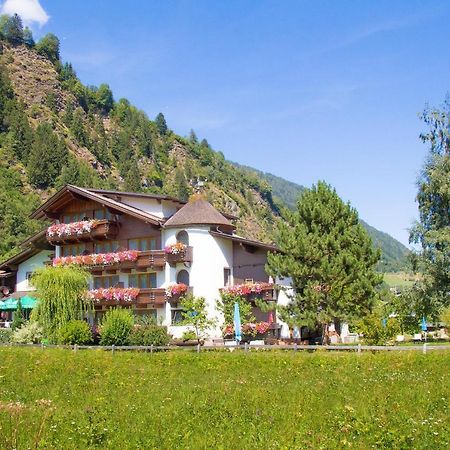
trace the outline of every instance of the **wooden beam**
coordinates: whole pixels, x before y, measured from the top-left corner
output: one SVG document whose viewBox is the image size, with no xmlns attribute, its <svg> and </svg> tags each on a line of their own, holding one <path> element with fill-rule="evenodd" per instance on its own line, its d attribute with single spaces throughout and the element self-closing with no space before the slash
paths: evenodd
<svg viewBox="0 0 450 450">
<path fill-rule="evenodd" d="M 59 219 L 60 215 L 59 213 L 55 212 L 48 211 L 44 211 L 45 216 L 50 219 L 56 220 Z"/>
</svg>

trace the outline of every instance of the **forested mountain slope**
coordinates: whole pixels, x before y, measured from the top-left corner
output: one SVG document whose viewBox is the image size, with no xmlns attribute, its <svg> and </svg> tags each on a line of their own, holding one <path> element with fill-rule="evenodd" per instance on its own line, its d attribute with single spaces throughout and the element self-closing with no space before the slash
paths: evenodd
<svg viewBox="0 0 450 450">
<path fill-rule="evenodd" d="M 163 193 L 187 199 L 192 191 L 191 181 L 200 177 L 207 180 L 206 189 L 209 200 L 222 211 L 238 216 L 237 232 L 253 238 L 271 242 L 274 227 L 285 204 L 291 206 L 297 193 L 293 187 L 302 188 L 279 178 L 235 166 L 226 160 L 221 152 L 214 151 L 205 139 L 199 140 L 193 131 L 187 139 L 177 135 L 168 128 L 162 113 L 152 120 L 125 99 L 115 101 L 108 85 L 83 86 L 70 63 L 61 63 L 58 38 L 50 33 L 35 44 L 30 33 L 23 30 L 15 18 L 1 17 L 0 22 L 0 211 L 0 260 L 17 251 L 17 244 L 43 226 L 27 217 L 32 209 L 63 185 L 69 183 L 81 186 L 159 193 Z M 276 201 L 272 192 L 279 197 Z"/>
</svg>

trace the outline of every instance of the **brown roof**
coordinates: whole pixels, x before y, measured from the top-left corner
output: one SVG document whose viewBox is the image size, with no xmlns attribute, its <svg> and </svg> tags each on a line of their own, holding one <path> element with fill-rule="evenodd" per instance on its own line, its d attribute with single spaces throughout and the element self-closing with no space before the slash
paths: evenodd
<svg viewBox="0 0 450 450">
<path fill-rule="evenodd" d="M 172 227 L 190 225 L 211 225 L 224 226 L 230 228 L 234 228 L 234 225 L 222 214 L 207 201 L 201 198 L 189 202 L 185 205 L 170 218 L 169 218 L 163 227 Z"/>
<path fill-rule="evenodd" d="M 161 218 L 135 207 L 126 204 L 96 193 L 86 189 L 71 185 L 67 185 L 56 193 L 37 209 L 32 213 L 30 217 L 36 219 L 40 219 L 45 217 L 46 211 L 51 211 L 51 207 L 57 209 L 72 199 L 71 194 L 73 194 L 96 201 L 111 208 L 145 221 L 154 225 L 161 225 L 163 221 Z"/>
<path fill-rule="evenodd" d="M 128 197 L 147 198 L 157 200 L 163 200 L 170 201 L 184 205 L 186 202 L 171 196 L 157 194 L 145 193 L 127 192 L 123 191 L 111 190 L 96 189 L 88 188 L 87 191 L 102 195 L 103 196 L 124 197 Z"/>
<path fill-rule="evenodd" d="M 276 252 L 279 251 L 278 247 L 273 244 L 267 244 L 262 242 L 249 239 L 240 236 L 223 233 L 215 231 L 210 231 L 210 234 L 215 237 L 218 237 L 231 240 L 245 245 L 262 248 L 268 251 L 272 251 Z"/>
</svg>

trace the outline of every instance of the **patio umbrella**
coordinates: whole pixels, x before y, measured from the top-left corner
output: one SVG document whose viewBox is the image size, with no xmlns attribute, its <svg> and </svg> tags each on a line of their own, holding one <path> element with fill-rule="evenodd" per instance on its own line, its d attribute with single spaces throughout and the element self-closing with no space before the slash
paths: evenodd
<svg viewBox="0 0 450 450">
<path fill-rule="evenodd" d="M 238 302 L 235 302 L 234 307 L 234 320 L 235 340 L 238 342 L 240 342 L 242 338 L 241 327 L 241 320 L 240 315 L 239 306 Z"/>
<path fill-rule="evenodd" d="M 422 331 L 427 331 L 427 327 L 426 318 L 423 316 L 421 324 L 421 327 Z"/>
<path fill-rule="evenodd" d="M 37 304 L 37 300 L 33 297 L 26 295 L 28 296 L 25 296 L 21 297 L 21 305 L 23 309 L 33 309 Z"/>
<path fill-rule="evenodd" d="M 17 308 L 17 300 L 13 298 L 9 298 L 2 302 L 1 301 L 0 309 L 3 310 L 9 310 L 9 311 L 18 309 Z"/>
</svg>

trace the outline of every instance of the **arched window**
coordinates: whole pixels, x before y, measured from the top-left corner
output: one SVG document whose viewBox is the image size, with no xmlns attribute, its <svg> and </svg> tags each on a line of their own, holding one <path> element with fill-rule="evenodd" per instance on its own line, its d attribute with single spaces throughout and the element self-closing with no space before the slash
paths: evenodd
<svg viewBox="0 0 450 450">
<path fill-rule="evenodd" d="M 177 233 L 176 237 L 177 241 L 182 243 L 186 245 L 187 247 L 189 244 L 189 237 L 187 232 L 185 231 L 181 231 Z"/>
<path fill-rule="evenodd" d="M 183 269 L 184 270 L 179 271 L 177 275 L 177 283 L 182 283 L 188 286 L 189 286 L 189 273 L 188 271 Z"/>
</svg>

